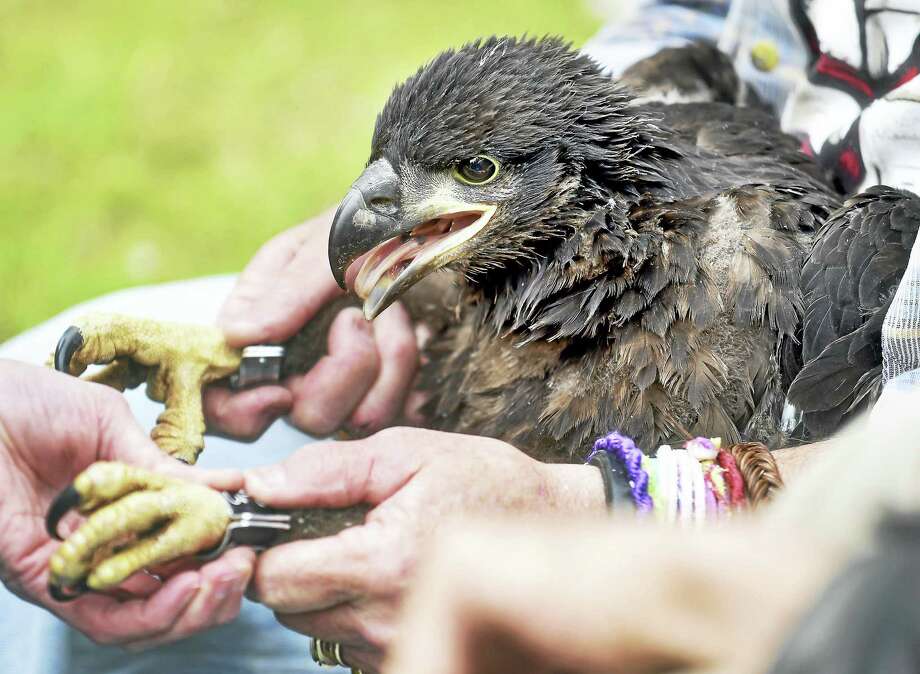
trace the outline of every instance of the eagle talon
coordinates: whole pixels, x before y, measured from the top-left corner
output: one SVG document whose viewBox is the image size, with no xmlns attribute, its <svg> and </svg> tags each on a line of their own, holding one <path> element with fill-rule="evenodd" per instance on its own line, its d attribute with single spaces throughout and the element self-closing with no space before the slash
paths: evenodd
<svg viewBox="0 0 920 674">
<path fill-rule="evenodd" d="M 53 361 L 55 370 L 65 373 L 70 374 L 70 364 L 73 357 L 76 352 L 84 346 L 84 338 L 80 329 L 75 326 L 69 326 L 59 340 L 54 353 Z"/>
<path fill-rule="evenodd" d="M 48 588 L 48 593 L 54 600 L 60 603 L 65 603 L 76 600 L 91 590 L 83 583 L 73 586 L 59 586 L 49 581 Z"/>
<path fill-rule="evenodd" d="M 46 515 L 45 525 L 47 533 L 53 538 L 62 542 L 63 538 L 58 531 L 58 525 L 65 515 L 72 510 L 78 507 L 81 501 L 81 497 L 74 484 L 70 484 L 55 497 Z"/>
<path fill-rule="evenodd" d="M 46 518 L 48 532 L 57 538 L 57 524 L 73 508 L 86 515 L 86 521 L 63 542 L 49 560 L 49 591 L 54 598 L 63 597 L 65 602 L 87 591 L 102 591 L 115 588 L 132 575 L 148 567 L 213 549 L 223 540 L 232 516 L 232 510 L 222 494 L 208 487 L 180 480 L 119 463 L 101 462 L 91 466 L 77 477 L 53 502 Z"/>
</svg>

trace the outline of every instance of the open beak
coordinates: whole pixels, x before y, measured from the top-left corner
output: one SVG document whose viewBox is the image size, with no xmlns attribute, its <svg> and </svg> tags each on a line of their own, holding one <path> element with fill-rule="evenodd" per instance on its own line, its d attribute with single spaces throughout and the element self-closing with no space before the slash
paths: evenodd
<svg viewBox="0 0 920 674">
<path fill-rule="evenodd" d="M 354 183 L 335 214 L 329 241 L 329 258 L 333 274 L 340 286 L 344 288 L 347 269 L 360 257 L 364 258 L 354 283 L 354 290 L 364 301 L 364 315 L 369 320 L 375 318 L 404 292 L 424 277 L 460 258 L 467 243 L 486 226 L 496 210 L 495 205 L 462 202 L 447 196 L 434 196 L 412 208 L 412 214 L 405 214 L 400 206 L 398 177 L 388 161 L 381 159 L 371 164 Z"/>
</svg>

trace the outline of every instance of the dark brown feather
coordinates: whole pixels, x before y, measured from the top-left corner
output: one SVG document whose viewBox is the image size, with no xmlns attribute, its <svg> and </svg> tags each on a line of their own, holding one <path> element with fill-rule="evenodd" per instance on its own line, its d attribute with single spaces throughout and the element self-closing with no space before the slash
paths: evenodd
<svg viewBox="0 0 920 674">
<path fill-rule="evenodd" d="M 788 399 L 804 416 L 804 426 L 797 433 L 805 438 L 819 438 L 833 431 L 849 417 L 874 401 L 880 392 L 882 355 L 881 344 L 882 325 L 897 286 L 905 270 L 920 224 L 920 198 L 908 192 L 887 187 L 874 187 L 848 201 L 829 218 L 811 250 L 802 273 L 802 282 L 807 305 L 802 327 L 802 353 L 804 365 L 789 388 Z"/>
</svg>

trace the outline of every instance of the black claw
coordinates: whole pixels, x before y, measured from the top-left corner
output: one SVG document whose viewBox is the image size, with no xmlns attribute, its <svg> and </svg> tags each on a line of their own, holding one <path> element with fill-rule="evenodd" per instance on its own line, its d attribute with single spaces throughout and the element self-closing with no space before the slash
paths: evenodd
<svg viewBox="0 0 920 674">
<path fill-rule="evenodd" d="M 70 362 L 73 356 L 84 345 L 84 338 L 82 332 L 76 326 L 69 326 L 60 339 L 55 350 L 54 359 L 54 366 L 57 371 L 69 373 Z"/>
<path fill-rule="evenodd" d="M 56 601 L 62 603 L 72 601 L 80 597 L 90 591 L 89 587 L 86 585 L 85 581 L 81 581 L 78 585 L 69 587 L 59 586 L 49 582 L 48 589 L 49 595 Z"/>
<path fill-rule="evenodd" d="M 63 540 L 57 530 L 58 525 L 61 519 L 71 510 L 78 506 L 81 500 L 80 495 L 72 484 L 71 484 L 56 497 L 47 511 L 45 524 L 48 535 L 58 540 Z"/>
</svg>

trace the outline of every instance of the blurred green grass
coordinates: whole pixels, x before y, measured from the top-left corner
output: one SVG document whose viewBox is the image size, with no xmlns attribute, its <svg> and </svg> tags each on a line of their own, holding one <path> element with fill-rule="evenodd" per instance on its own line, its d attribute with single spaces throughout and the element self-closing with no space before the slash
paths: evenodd
<svg viewBox="0 0 920 674">
<path fill-rule="evenodd" d="M 560 34 L 580 45 L 600 23 L 583 3 L 572 0 L 467 0 L 461 3 L 418 0 L 329 1 L 165 0 L 150 3 L 96 0 L 65 3 L 55 0 L 0 0 L 0 341 L 77 302 L 124 286 L 238 270 L 265 239 L 338 200 L 365 162 L 374 118 L 393 85 L 443 48 L 488 34 Z"/>
</svg>

